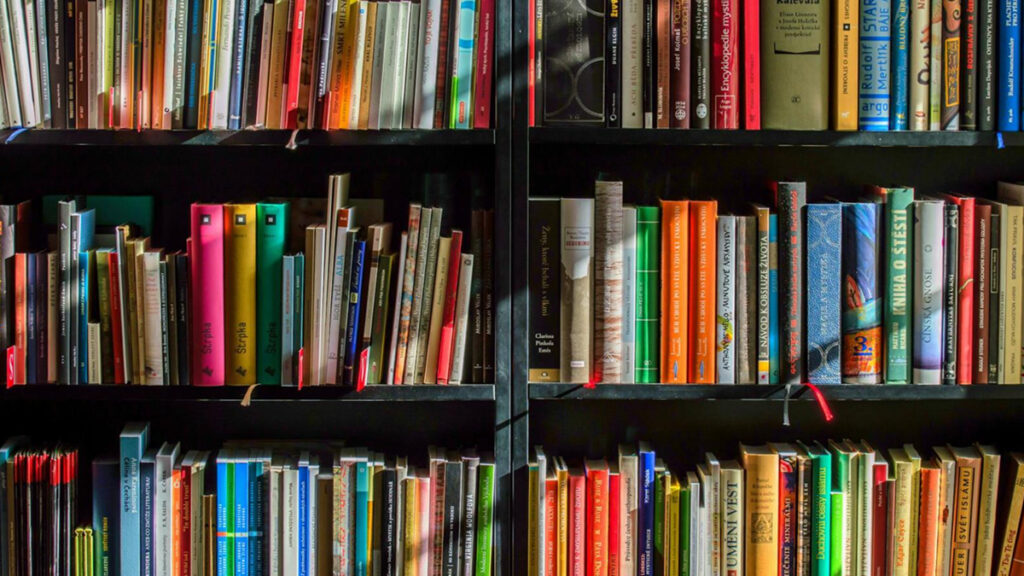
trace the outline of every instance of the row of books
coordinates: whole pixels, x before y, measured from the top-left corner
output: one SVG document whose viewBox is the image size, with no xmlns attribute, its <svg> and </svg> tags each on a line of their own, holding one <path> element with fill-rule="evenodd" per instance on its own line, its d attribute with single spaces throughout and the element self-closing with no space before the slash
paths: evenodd
<svg viewBox="0 0 1024 576">
<path fill-rule="evenodd" d="M 1020 7 L 1014 0 L 826 0 L 791 3 L 764 0 L 610 0 L 530 0 L 529 5 L 529 125 L 585 125 L 629 128 L 835 130 L 1021 130 Z"/>
<path fill-rule="evenodd" d="M 1021 384 L 1021 372 L 1024 232 L 1024 185 L 999 182 L 995 201 L 953 194 L 915 199 L 914 189 L 869 187 L 862 202 L 807 203 L 806 182 L 776 182 L 774 207 L 753 204 L 750 215 L 719 214 L 716 200 L 662 200 L 659 207 L 623 205 L 624 183 L 604 178 L 595 184 L 595 198 L 533 198 L 530 202 L 530 378 L 532 382 L 750 384 L 798 383 L 831 384 Z"/>
<path fill-rule="evenodd" d="M 490 126 L 494 58 L 495 0 L 460 2 L 452 0 L 205 0 L 74 0 L 67 3 L 4 0 L 0 6 L 0 126 L 61 128 L 190 129 L 319 129 L 486 128 Z"/>
<path fill-rule="evenodd" d="M 493 283 L 491 279 L 492 211 L 474 208 L 468 235 L 454 225 L 455 214 L 442 208 L 411 203 L 409 226 L 393 250 L 393 224 L 383 222 L 382 200 L 349 199 L 349 175 L 331 176 L 330 206 L 296 213 L 306 252 L 288 253 L 291 213 L 289 201 L 248 204 L 194 204 L 191 208 L 191 235 L 185 251 L 168 252 L 151 245 L 144 228 L 129 223 L 110 227 L 111 234 L 97 234 L 98 208 L 79 208 L 78 199 L 56 201 L 59 225 L 52 251 L 31 252 L 18 214 L 31 212 L 27 204 L 0 207 L 0 255 L 6 263 L 0 275 L 8 385 L 38 384 L 277 385 L 455 384 L 493 381 L 493 337 Z"/>
<path fill-rule="evenodd" d="M 1024 455 L 1013 453 L 1005 459 L 990 446 L 939 446 L 923 456 L 912 445 L 877 451 L 869 443 L 844 441 L 739 446 L 739 459 L 721 460 L 711 453 L 693 469 L 673 472 L 648 444 L 623 445 L 613 460 L 572 460 L 548 454 L 537 446 L 529 463 L 529 575 L 663 575 L 844 576 L 863 574 L 894 576 L 938 575 L 1011 576 L 1021 573 L 1024 551 L 1020 529 L 1024 487 Z"/>
</svg>

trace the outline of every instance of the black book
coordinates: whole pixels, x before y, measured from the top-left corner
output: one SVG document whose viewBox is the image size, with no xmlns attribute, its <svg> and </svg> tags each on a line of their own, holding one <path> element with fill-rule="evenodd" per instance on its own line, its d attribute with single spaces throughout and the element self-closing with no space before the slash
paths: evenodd
<svg viewBox="0 0 1024 576">
<path fill-rule="evenodd" d="M 373 558 L 375 562 L 382 560 L 382 552 L 381 548 L 383 540 L 384 526 L 384 512 L 385 506 L 383 501 L 384 491 L 384 477 L 383 458 L 381 454 L 375 454 L 373 459 L 372 476 L 372 489 L 376 499 L 376 495 L 381 495 L 381 502 L 377 505 L 373 506 L 372 533 L 371 537 Z M 381 572 L 382 575 L 386 573 Z"/>
<path fill-rule="evenodd" d="M 995 32 L 996 27 L 995 18 L 995 8 L 996 2 L 992 0 L 976 0 L 977 39 L 975 46 L 977 77 L 977 129 L 981 131 L 991 131 L 995 129 L 995 75 L 996 71 Z"/>
<path fill-rule="evenodd" d="M 710 65 L 711 53 L 710 30 L 710 0 L 693 0 L 692 9 L 693 16 L 692 31 L 692 62 L 691 99 L 692 103 L 691 128 L 696 129 L 710 129 Z"/>
<path fill-rule="evenodd" d="M 37 310 L 36 304 L 38 297 L 39 288 L 34 281 L 37 263 L 36 254 L 28 254 L 24 257 L 27 265 L 25 295 L 27 348 L 25 352 L 26 369 L 25 374 L 26 382 L 30 384 L 36 384 L 40 382 L 37 375 L 38 365 L 38 347 L 37 343 L 39 330 L 36 314 Z"/>
<path fill-rule="evenodd" d="M 66 30 L 74 29 L 64 23 L 70 20 L 70 14 L 64 14 L 73 9 L 73 2 L 68 2 L 72 7 L 66 10 L 65 5 L 66 0 L 49 0 L 45 5 L 45 32 L 47 36 L 47 60 L 51 114 L 51 127 L 55 129 L 74 128 L 73 114 L 71 114 L 72 122 L 69 126 L 69 116 L 67 108 L 67 100 L 68 74 L 72 73 L 67 65 L 68 57 L 73 63 L 74 53 L 73 42 L 69 47 L 65 34 Z M 41 10 L 45 4 L 39 3 L 36 8 Z"/>
<path fill-rule="evenodd" d="M 606 126 L 614 128 L 621 127 L 621 100 L 622 96 L 621 63 L 621 52 L 622 46 L 621 33 L 621 0 L 607 0 L 605 10 L 605 29 L 606 33 L 605 46 L 605 69 L 604 73 L 605 85 L 605 94 L 604 98 Z"/>
<path fill-rule="evenodd" d="M 460 455 L 456 453 L 449 453 L 445 468 L 444 511 L 443 543 L 442 554 L 442 576 L 460 576 L 462 543 L 463 481 L 463 470 L 464 466 Z"/>
<path fill-rule="evenodd" d="M 464 494 L 463 503 L 463 513 L 462 530 L 463 534 L 460 551 L 460 557 L 462 561 L 462 576 L 472 576 L 475 567 L 474 559 L 476 536 L 476 526 L 477 520 L 476 515 L 478 495 L 478 472 L 481 459 L 475 452 L 470 451 L 463 456 L 463 490 Z"/>
<path fill-rule="evenodd" d="M 175 260 L 176 269 L 175 274 L 178 323 L 177 337 L 178 353 L 177 357 L 178 365 L 178 385 L 187 386 L 191 384 L 190 379 L 189 335 L 191 332 L 189 326 L 190 311 L 189 292 L 189 256 L 185 254 L 179 254 Z M 114 346 L 120 346 L 121 342 L 115 342 Z"/>
<path fill-rule="evenodd" d="M 14 317 L 14 307 L 8 303 L 13 303 L 13 299 L 9 299 L 9 292 L 13 287 L 13 275 L 9 275 L 7 263 L 10 258 L 12 262 L 15 251 L 15 222 L 17 206 L 13 205 L 0 205 L 0 263 L 4 264 L 0 266 L 0 350 L 6 351 L 9 343 L 13 341 L 12 333 L 14 328 L 13 321 L 8 321 Z"/>
<path fill-rule="evenodd" d="M 484 233 L 483 228 L 484 210 L 474 210 L 471 214 L 470 243 L 470 250 L 474 258 L 470 294 L 470 358 L 469 367 L 471 371 L 468 378 L 464 378 L 464 382 L 471 383 L 484 383 L 484 322 L 483 255 Z"/>
<path fill-rule="evenodd" d="M 259 70 L 263 35 L 264 13 L 264 0 L 238 0 L 242 2 L 249 2 L 249 7 L 247 15 L 248 21 L 246 32 L 243 75 L 244 84 L 241 103 L 241 129 L 258 124 L 256 112 L 259 89 Z"/>
<path fill-rule="evenodd" d="M 483 226 L 484 232 L 482 250 L 483 317 L 484 324 L 483 343 L 483 376 L 482 383 L 495 383 L 494 364 L 494 285 L 493 244 L 493 210 L 484 210 L 483 215 Z"/>
<path fill-rule="evenodd" d="M 604 69 L 605 45 L 604 0 L 550 0 L 544 4 L 543 27 L 544 58 L 543 75 L 544 107 L 543 120 L 545 125 L 583 125 L 604 126 Z"/>
<path fill-rule="evenodd" d="M 961 27 L 961 34 L 960 69 L 962 77 L 960 104 L 960 130 L 977 130 L 978 90 L 977 84 L 978 78 L 978 60 L 979 52 L 977 32 L 977 0 L 963 0 L 962 4 Z"/>
<path fill-rule="evenodd" d="M 560 290 L 561 286 L 560 213 L 561 204 L 559 198 L 531 198 L 529 202 L 529 230 L 530 246 L 528 275 L 529 281 L 529 328 L 530 340 L 528 381 L 533 382 L 558 382 L 560 378 Z"/>
<path fill-rule="evenodd" d="M 34 274 L 30 281 L 36 284 L 35 291 L 35 300 L 34 304 L 37 330 L 35 354 L 37 365 L 37 379 L 34 383 L 47 383 L 47 346 L 49 334 L 47 329 L 49 296 L 48 287 L 49 283 L 48 272 L 48 256 L 44 251 L 30 256 L 35 262 L 35 269 Z"/>
<path fill-rule="evenodd" d="M 183 127 L 187 129 L 196 129 L 198 125 L 198 92 L 200 80 L 200 69 L 203 50 L 202 39 L 203 5 L 202 0 L 188 0 L 187 45 L 185 68 L 185 90 Z"/>
<path fill-rule="evenodd" d="M 944 326 L 944 353 L 942 377 L 942 385 L 957 385 L 957 331 L 958 309 L 958 288 L 957 284 L 958 272 L 959 232 L 959 208 L 955 203 L 947 202 L 945 206 L 943 302 Z"/>
<path fill-rule="evenodd" d="M 383 518 L 384 526 L 382 526 L 383 535 L 382 566 L 382 576 L 398 576 L 397 546 L 402 545 L 397 539 L 397 473 L 393 460 L 382 470 L 383 502 Z"/>
<path fill-rule="evenodd" d="M 989 283 L 990 294 L 988 323 L 989 335 L 989 349 L 988 382 L 994 384 L 998 384 L 998 367 L 1001 359 L 1000 348 L 1000 310 L 999 299 L 1001 279 L 1000 252 L 1001 233 L 1000 214 L 998 210 L 993 209 L 991 216 L 991 223 L 989 227 L 989 237 L 990 253 L 989 262 L 990 266 Z"/>
<path fill-rule="evenodd" d="M 776 207 L 778 215 L 778 276 L 780 317 L 790 320 L 779 324 L 780 360 L 780 384 L 799 384 L 803 382 L 804 365 L 803 340 L 804 295 L 803 286 L 803 214 L 806 201 L 806 182 L 778 182 L 776 193 Z"/>
<path fill-rule="evenodd" d="M 171 357 L 169 344 L 170 334 L 170 321 L 169 298 L 167 284 L 167 261 L 161 261 L 158 266 L 159 276 L 160 300 L 161 334 L 161 346 L 163 385 L 171 385 Z"/>
</svg>

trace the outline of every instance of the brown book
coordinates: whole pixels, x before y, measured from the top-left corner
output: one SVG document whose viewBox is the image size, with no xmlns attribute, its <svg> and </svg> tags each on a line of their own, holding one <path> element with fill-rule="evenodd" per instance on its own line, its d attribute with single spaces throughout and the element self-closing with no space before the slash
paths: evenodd
<svg viewBox="0 0 1024 576">
<path fill-rule="evenodd" d="M 989 312 L 991 272 L 990 268 L 991 236 L 991 205 L 978 202 L 975 206 L 976 229 L 975 234 L 975 249 L 977 260 L 975 271 L 976 295 L 975 304 L 974 327 L 975 349 L 973 384 L 988 384 L 989 336 L 988 316 Z"/>
<path fill-rule="evenodd" d="M 920 475 L 920 499 L 917 571 L 917 576 L 932 576 L 937 574 L 939 519 L 939 514 L 941 493 L 939 485 L 940 475 L 940 470 L 936 462 L 930 461 L 923 464 Z"/>
<path fill-rule="evenodd" d="M 451 25 L 456 20 L 454 7 L 459 4 L 450 0 L 441 0 L 440 19 L 438 37 L 437 72 L 434 82 L 435 95 L 434 129 L 448 128 L 446 110 L 449 104 L 448 91 L 451 75 L 449 70 Z M 425 77 L 422 82 L 430 82 Z"/>
<path fill-rule="evenodd" d="M 304 12 L 303 35 L 301 47 L 301 54 L 298 99 L 298 105 L 296 123 L 297 128 L 304 129 L 310 124 L 310 94 L 312 87 L 311 83 L 314 76 L 316 51 L 320 40 L 320 12 L 321 2 L 314 1 L 306 3 L 306 8 Z"/>
<path fill-rule="evenodd" d="M 691 0 L 672 0 L 672 29 L 670 87 L 671 115 L 670 124 L 672 128 L 686 129 L 690 128 L 689 106 L 690 102 L 691 62 Z"/>
<path fill-rule="evenodd" d="M 670 113 L 669 107 L 670 99 L 670 59 L 672 35 L 672 6 L 675 0 L 656 0 L 656 16 L 655 29 L 657 38 L 655 47 L 657 51 L 656 60 L 655 115 L 655 127 L 660 129 L 669 127 Z"/>
<path fill-rule="evenodd" d="M 151 102 L 149 109 L 150 116 L 148 125 L 153 129 L 169 129 L 170 126 L 163 126 L 164 90 L 166 35 L 166 2 L 174 0 L 153 0 L 153 38 L 152 71 L 150 96 Z"/>
<path fill-rule="evenodd" d="M 974 576 L 976 543 L 977 543 L 979 498 L 981 490 L 982 462 L 981 455 L 975 447 L 949 447 L 956 461 L 956 484 L 951 511 L 953 515 L 953 540 L 950 576 Z"/>
<path fill-rule="evenodd" d="M 65 43 L 69 37 L 74 38 L 75 45 L 74 50 L 75 57 L 74 68 L 74 78 L 70 80 L 74 83 L 74 90 L 72 96 L 78 97 L 73 99 L 75 110 L 70 111 L 75 121 L 75 125 L 70 127 L 81 129 L 89 128 L 88 121 L 89 98 L 93 96 L 88 94 L 88 68 L 92 63 L 87 62 L 88 54 L 88 43 L 97 41 L 94 37 L 89 34 L 86 28 L 88 13 L 88 0 L 74 0 L 75 17 L 75 30 L 73 36 L 69 35 L 65 37 Z"/>
<path fill-rule="evenodd" d="M 377 1 L 369 1 L 367 5 L 366 27 L 362 49 L 363 53 L 363 66 L 360 87 L 358 128 L 365 131 L 369 126 L 370 107 L 374 61 L 373 57 L 376 38 L 376 20 L 378 5 Z"/>
<path fill-rule="evenodd" d="M 794 17 L 794 5 L 786 3 L 762 0 L 760 33 L 762 129 L 823 130 L 828 128 L 829 94 L 829 3 L 800 4 L 799 17 Z"/>
<path fill-rule="evenodd" d="M 977 536 L 975 566 L 975 574 L 988 576 L 992 574 L 992 569 L 996 535 L 995 529 L 998 506 L 998 489 L 1001 458 L 999 453 L 993 446 L 975 444 L 976 449 L 981 455 L 982 461 L 980 481 L 976 487 L 978 505 L 977 520 Z"/>
</svg>

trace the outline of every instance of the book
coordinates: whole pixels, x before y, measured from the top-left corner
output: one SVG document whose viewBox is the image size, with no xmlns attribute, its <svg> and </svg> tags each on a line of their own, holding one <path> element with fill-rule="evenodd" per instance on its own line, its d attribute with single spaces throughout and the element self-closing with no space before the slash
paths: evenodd
<svg viewBox="0 0 1024 576">
<path fill-rule="evenodd" d="M 749 530 L 756 530 L 762 527 L 752 522 L 746 507 L 754 503 L 744 497 L 747 493 L 749 476 L 739 462 L 732 460 L 721 463 L 721 532 L 723 536 L 721 570 L 723 574 L 734 574 L 739 572 L 745 563 L 751 562 L 750 541 L 743 537 Z M 755 564 L 747 564 L 754 570 L 758 569 Z"/>
<path fill-rule="evenodd" d="M 1020 315 L 1022 296 L 1020 277 L 1022 251 L 1018 234 L 1021 229 L 1024 210 L 1024 187 L 1001 182 L 997 188 L 997 197 L 1007 205 L 1000 211 L 1000 256 L 1003 260 L 1000 264 L 1000 298 L 1004 300 L 1000 303 L 1001 317 L 1005 317 L 1005 323 L 1001 328 L 1000 332 L 1005 342 L 1001 342 L 1001 348 L 1005 354 L 1001 362 L 1006 366 L 1004 378 L 997 380 L 1002 383 L 1015 383 L 1020 380 L 1019 371 L 1011 368 L 1019 365 L 1020 357 L 1021 330 Z"/>
<path fill-rule="evenodd" d="M 843 380 L 863 384 L 876 384 L 882 381 L 882 361 L 883 341 L 881 300 L 882 296 L 878 257 L 879 251 L 880 222 L 878 205 L 873 203 L 849 203 L 843 205 L 843 283 L 845 287 L 843 302 Z"/>
<path fill-rule="evenodd" d="M 691 89 L 692 111 L 691 128 L 698 129 L 709 129 L 711 125 L 712 100 L 711 91 L 711 60 L 712 56 L 711 39 L 711 5 L 710 0 L 692 0 L 692 12 L 693 16 L 692 33 L 692 49 Z"/>
<path fill-rule="evenodd" d="M 911 0 L 909 7 L 909 30 L 908 34 L 909 50 L 909 129 L 916 131 L 928 130 L 929 126 L 931 58 L 931 6 L 929 0 Z"/>
<path fill-rule="evenodd" d="M 664 383 L 686 383 L 690 377 L 690 252 L 690 205 L 688 201 L 671 201 L 661 200 L 660 251 L 657 237 L 651 237 L 659 232 L 658 207 L 638 207 L 639 256 L 638 263 L 640 274 L 638 281 L 638 321 L 641 331 L 637 334 L 640 340 L 647 340 L 648 348 L 638 348 L 638 361 L 644 372 L 638 372 L 638 382 L 657 382 L 659 377 L 658 370 L 653 375 L 648 368 L 660 367 L 660 380 Z M 657 270 L 659 283 L 649 283 L 655 273 L 648 270 Z M 660 335 L 657 324 L 645 320 L 660 320 Z M 644 366 L 644 357 L 652 365 Z M 652 299 L 651 294 L 657 294 L 660 299 Z M 659 260 L 652 257 L 660 252 Z M 658 350 L 658 354 L 652 356 L 653 350 Z"/>
<path fill-rule="evenodd" d="M 223 286 L 224 270 L 224 211 L 221 205 L 193 204 L 191 209 L 192 251 L 190 256 L 192 287 L 192 294 L 198 295 L 194 304 L 195 319 L 192 335 L 193 383 L 200 386 L 221 385 L 225 384 L 225 343 L 224 294 L 219 287 Z"/>
<path fill-rule="evenodd" d="M 958 259 L 960 255 L 959 238 L 959 208 L 952 202 L 944 204 L 944 233 L 943 318 L 944 329 L 943 336 L 943 367 L 942 380 L 943 384 L 951 385 L 956 383 L 957 367 L 957 345 L 958 295 L 957 271 L 959 267 Z"/>
<path fill-rule="evenodd" d="M 258 203 L 256 207 L 256 254 L 257 258 L 256 273 L 256 335 L 257 381 L 263 384 L 282 384 L 282 346 L 284 330 L 282 323 L 282 292 L 284 275 L 282 265 L 286 243 L 289 204 Z"/>
<path fill-rule="evenodd" d="M 715 329 L 716 325 L 715 310 L 716 294 L 715 277 L 717 234 L 715 223 L 717 216 L 717 201 L 692 201 L 690 213 L 690 245 L 694 255 L 690 262 L 689 285 L 690 300 L 689 349 L 689 382 L 700 384 L 714 383 L 716 379 L 715 345 Z"/>
<path fill-rule="evenodd" d="M 970 380 L 975 384 L 984 384 L 988 382 L 988 367 L 990 355 L 988 317 L 990 307 L 991 277 L 991 264 L 990 260 L 991 244 L 992 206 L 978 203 L 975 208 L 976 227 L 975 242 L 975 307 L 973 311 L 973 332 L 971 336 L 974 343 L 973 373 Z"/>
<path fill-rule="evenodd" d="M 916 200 L 914 204 L 914 292 L 918 297 L 913 299 L 913 327 L 914 341 L 912 346 L 913 354 L 913 382 L 919 384 L 940 384 L 944 343 L 942 315 L 944 265 L 942 256 L 943 222 L 943 205 L 942 201 Z"/>
<path fill-rule="evenodd" d="M 910 375 L 908 354 L 910 338 L 909 328 L 914 291 L 910 289 L 912 259 L 908 258 L 913 252 L 912 206 L 914 191 L 909 188 L 891 188 L 875 187 L 870 190 L 873 198 L 884 205 L 884 227 L 882 231 L 883 244 L 881 262 L 885 267 L 885 281 L 883 321 L 885 328 L 885 344 L 883 354 L 885 364 L 883 374 L 885 384 L 909 383 Z"/>
<path fill-rule="evenodd" d="M 891 97 L 889 130 L 907 130 L 909 126 L 909 114 L 910 28 L 910 0 L 893 0 L 890 5 L 891 11 Z"/>
<path fill-rule="evenodd" d="M 712 3 L 710 32 L 712 40 L 711 76 L 712 128 L 717 129 L 736 129 L 740 128 L 740 58 L 738 58 L 740 42 L 739 3 L 733 0 L 726 0 Z"/>
<path fill-rule="evenodd" d="M 224 204 L 224 257 L 226 265 L 224 289 L 226 310 L 225 325 L 227 351 L 225 372 L 227 385 L 248 385 L 256 382 L 256 357 L 258 353 L 253 348 L 254 330 L 256 326 L 256 303 L 253 297 L 256 293 L 257 229 L 257 210 L 255 204 Z"/>
<path fill-rule="evenodd" d="M 843 228 L 843 205 L 835 204 L 807 204 L 807 284 L 816 288 L 807 297 L 807 317 L 819 320 L 808 325 L 807 344 L 808 351 L 807 366 L 808 380 L 815 384 L 839 384 L 842 376 L 841 363 L 841 331 L 840 288 L 843 237 L 835 238 L 834 231 Z"/>
<path fill-rule="evenodd" d="M 736 326 L 737 374 L 737 384 L 754 384 L 757 378 L 757 338 L 755 329 L 757 313 L 757 268 L 756 261 L 757 237 L 755 216 L 738 216 L 737 221 Z"/>
<path fill-rule="evenodd" d="M 741 445 L 740 449 L 745 476 L 745 492 L 746 496 L 744 522 L 747 527 L 744 544 L 745 554 L 744 567 L 753 573 L 775 574 L 779 570 L 779 456 L 767 446 L 753 446 Z"/>
<path fill-rule="evenodd" d="M 542 14 L 544 34 L 542 40 L 545 65 L 541 67 L 543 98 L 543 125 L 572 124 L 605 124 L 604 109 L 603 61 L 605 52 L 604 39 L 605 33 L 604 12 L 586 10 L 584 6 L 576 3 L 556 0 L 545 6 Z M 586 81 L 573 80 L 590 65 L 597 65 L 598 74 L 582 76 Z"/>
<path fill-rule="evenodd" d="M 951 511 L 954 515 L 952 523 L 953 539 L 951 566 L 951 574 L 969 575 L 974 573 L 978 528 L 979 499 L 981 491 L 982 455 L 974 448 L 949 447 L 956 462 L 956 484 L 954 505 Z"/>
<path fill-rule="evenodd" d="M 561 257 L 562 265 L 561 316 L 560 329 L 562 340 L 560 371 L 562 380 L 566 382 L 589 383 L 592 377 L 591 352 L 591 283 L 593 244 L 593 200 L 562 198 L 561 203 Z"/>
<path fill-rule="evenodd" d="M 960 63 L 962 50 L 961 45 L 961 24 L 962 8 L 960 0 L 942 0 L 942 7 L 942 82 L 940 115 L 940 129 L 945 130 L 959 130 L 959 124 L 961 89 L 960 79 L 961 75 Z"/>
<path fill-rule="evenodd" d="M 633 206 L 623 206 L 622 213 L 622 298 L 621 304 L 622 326 L 621 344 L 622 354 L 622 375 L 620 379 L 622 383 L 636 383 L 637 358 L 636 353 L 637 313 L 637 208 Z"/>
<path fill-rule="evenodd" d="M 803 358 L 803 286 L 803 213 L 806 202 L 806 184 L 798 182 L 780 182 L 775 185 L 775 202 L 778 213 L 779 242 L 778 255 L 780 286 L 779 310 L 781 318 L 787 318 L 786 322 L 778 322 L 780 342 L 787 343 L 781 348 L 780 383 L 800 383 L 804 374 Z"/>
<path fill-rule="evenodd" d="M 718 217 L 717 228 L 717 280 L 715 285 L 716 293 L 716 351 L 715 355 L 716 365 L 717 383 L 726 384 L 736 384 L 735 316 L 736 236 L 736 216 L 723 215 Z"/>
<path fill-rule="evenodd" d="M 860 59 L 859 72 L 859 116 L 858 126 L 860 130 L 885 130 L 889 129 L 891 77 L 885 63 L 891 62 L 891 2 L 887 0 L 862 0 L 860 5 L 859 32 Z"/>
<path fill-rule="evenodd" d="M 1019 5 L 1017 0 L 1000 0 L 998 4 L 997 20 L 998 58 L 996 92 L 997 100 L 996 125 L 999 130 L 1016 131 L 1020 129 L 1020 59 L 1021 55 L 1020 44 L 1021 33 L 1019 15 Z"/>
<path fill-rule="evenodd" d="M 623 187 L 622 182 L 599 177 L 595 185 L 593 245 L 594 298 L 596 303 L 593 322 L 594 365 L 592 369 L 595 382 L 617 383 L 622 381 L 623 364 L 622 351 L 622 309 L 623 287 L 622 199 Z"/>
<path fill-rule="evenodd" d="M 548 198 L 535 198 L 530 201 L 531 242 L 530 247 L 530 330 L 533 335 L 530 351 L 529 378 L 531 382 L 558 382 L 560 378 L 561 347 L 560 316 L 554 312 L 561 306 L 561 280 L 556 279 L 555 274 L 561 275 L 562 244 L 554 236 L 562 234 L 560 222 L 560 200 Z"/>
<path fill-rule="evenodd" d="M 119 510 L 120 514 L 118 522 L 120 528 L 119 543 L 121 544 L 120 551 L 119 570 L 120 574 L 140 573 L 141 545 L 141 479 L 140 464 L 148 443 L 149 427 L 147 423 L 128 423 L 122 431 L 120 438 L 119 490 L 120 496 Z"/>
<path fill-rule="evenodd" d="M 989 574 L 993 572 L 996 531 L 998 495 L 1000 477 L 1001 457 L 998 451 L 994 447 L 976 444 L 975 448 L 980 453 L 982 461 L 980 481 L 976 488 L 979 493 L 978 498 L 977 535 L 974 574 Z"/>
<path fill-rule="evenodd" d="M 998 547 L 996 551 L 997 572 L 998 576 L 1010 576 L 1014 562 L 1014 552 L 1020 528 L 1021 513 L 1024 508 L 1024 469 L 1020 453 L 1010 453 L 1008 460 L 1008 467 L 1009 473 L 1001 486 L 1002 491 L 1009 492 L 1004 497 L 996 534 Z M 1006 497 L 1010 497 L 1007 505 Z"/>
<path fill-rule="evenodd" d="M 794 23 L 789 20 L 791 14 L 786 5 L 765 0 L 759 3 L 760 13 L 760 43 L 746 36 L 747 46 L 760 46 L 760 95 L 753 98 L 759 98 L 761 109 L 761 125 L 764 129 L 823 130 L 829 127 L 829 65 L 832 60 L 830 52 L 829 17 L 830 2 L 807 5 L 801 11 L 801 18 Z M 749 15 L 758 4 L 745 5 L 744 26 L 757 26 L 756 21 L 751 23 Z M 746 90 L 755 90 L 747 79 Z M 845 49 L 841 44 L 837 44 L 839 52 Z M 760 127 L 747 125 L 748 130 Z M 795 24 L 798 30 L 789 29 Z M 747 100 L 753 99 L 748 93 Z"/>
</svg>

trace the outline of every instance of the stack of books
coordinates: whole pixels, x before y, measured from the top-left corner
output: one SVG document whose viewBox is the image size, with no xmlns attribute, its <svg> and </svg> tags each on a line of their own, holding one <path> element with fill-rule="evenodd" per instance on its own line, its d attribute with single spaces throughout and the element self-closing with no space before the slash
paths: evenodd
<svg viewBox="0 0 1024 576">
<path fill-rule="evenodd" d="M 486 128 L 490 127 L 494 60 L 495 0 L 460 2 L 453 0 L 205 0 L 73 0 L 66 3 L 4 0 L 0 7 L 0 127 L 160 129 L 395 129 Z"/>
<path fill-rule="evenodd" d="M 746 215 L 720 214 L 715 200 L 663 200 L 656 206 L 623 205 L 623 182 L 607 179 L 596 182 L 595 198 L 533 198 L 530 202 L 530 378 L 531 382 L 721 384 L 1020 384 L 1021 378 L 1024 232 L 1024 185 L 999 182 L 995 201 L 954 194 L 917 198 L 912 188 L 867 187 L 863 201 L 808 203 L 806 182 L 781 182 L 774 184 L 774 206 L 754 204 Z"/>
<path fill-rule="evenodd" d="M 1024 455 L 1013 453 L 1004 459 L 992 446 L 938 446 L 922 455 L 911 445 L 878 451 L 867 442 L 844 442 L 740 445 L 738 459 L 722 460 L 710 453 L 691 469 L 674 473 L 648 444 L 623 445 L 613 460 L 577 460 L 555 457 L 536 447 L 529 463 L 529 503 L 528 574 L 618 574 L 623 575 L 740 574 L 801 576 L 871 574 L 894 576 L 964 574 L 1012 576 L 1024 560 L 1024 540 L 1021 536 L 1021 511 L 1024 500 Z"/>
<path fill-rule="evenodd" d="M 444 198 L 409 205 L 409 229 L 396 236 L 391 223 L 384 222 L 382 199 L 350 199 L 349 175 L 331 176 L 329 206 L 322 200 L 300 199 L 244 204 L 194 204 L 191 208 L 191 235 L 184 251 L 166 251 L 151 245 L 152 198 L 132 202 L 147 209 L 131 217 L 144 224 L 111 223 L 124 213 L 108 208 L 112 201 L 99 197 L 46 201 L 57 213 L 51 251 L 31 251 L 30 203 L 0 207 L 0 257 L 5 263 L 0 274 L 0 342 L 7 354 L 7 385 L 39 384 L 274 385 L 460 384 L 493 382 L 493 210 L 472 208 L 470 225 L 464 233 L 456 224 L 454 205 Z"/>
<path fill-rule="evenodd" d="M 767 0 L 530 0 L 527 32 L 529 120 L 532 126 L 564 125 L 632 128 L 745 130 L 1021 130 L 1020 5 L 1014 0 L 825 0 L 792 3 Z"/>
</svg>

